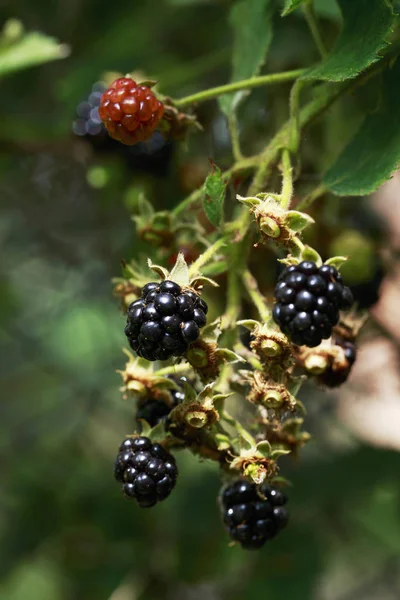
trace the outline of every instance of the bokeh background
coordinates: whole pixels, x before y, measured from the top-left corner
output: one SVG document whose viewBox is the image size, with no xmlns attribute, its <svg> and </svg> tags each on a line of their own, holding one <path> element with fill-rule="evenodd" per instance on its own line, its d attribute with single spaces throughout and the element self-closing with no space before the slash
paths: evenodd
<svg viewBox="0 0 400 600">
<path fill-rule="evenodd" d="M 252 554 L 230 546 L 219 519 L 216 501 L 220 481 L 216 466 L 179 454 L 180 479 L 169 501 L 144 512 L 122 497 L 111 470 L 119 441 L 134 428 L 135 402 L 121 399 L 119 369 L 124 368 L 124 319 L 110 281 L 121 273 L 120 261 L 153 253 L 155 249 L 136 237 L 131 215 L 141 191 L 160 209 L 169 209 L 203 181 L 209 167 L 209 156 L 224 168 L 233 160 L 226 124 L 214 100 L 200 106 L 198 114 L 205 131 L 191 135 L 187 144 L 165 144 L 159 137 L 129 153 L 101 137 L 73 134 L 76 109 L 106 72 L 141 72 L 144 78 L 158 79 L 161 92 L 179 97 L 229 80 L 232 36 L 228 23 L 230 0 L 174 0 L 107 2 L 103 0 L 16 0 L 0 5 L 0 20 L 20 19 L 27 31 L 40 31 L 69 45 L 70 53 L 63 59 L 17 72 L 1 79 L 0 110 L 1 265 L 0 336 L 2 350 L 0 440 L 0 598 L 6 600 L 195 600 L 199 599 L 396 600 L 400 597 L 400 312 L 400 268 L 399 177 L 395 177 L 371 199 L 322 199 L 313 210 L 320 225 L 313 242 L 326 256 L 345 246 L 354 257 L 354 266 L 346 267 L 353 283 L 367 283 L 361 295 L 372 315 L 360 338 L 359 360 L 347 385 L 335 392 L 309 385 L 301 393 L 308 410 L 306 428 L 314 437 L 297 459 L 282 461 L 282 472 L 290 481 L 290 527 L 261 551 Z M 312 182 L 337 151 L 341 139 L 356 128 L 360 120 L 359 107 L 375 96 L 369 87 L 334 108 L 308 131 L 303 143 L 303 183 Z M 257 152 L 287 115 L 288 85 L 254 91 L 241 110 L 240 123 L 244 151 Z M 305 66 L 318 59 L 301 13 L 283 21 L 277 14 L 274 39 L 267 68 L 271 72 Z M 262 249 L 252 262 L 264 293 L 271 294 L 276 258 Z M 335 0 L 320 0 L 316 5 L 327 39 L 334 39 L 340 24 Z M 215 315 L 223 310 L 217 297 L 211 298 Z M 378 303 L 376 293 L 385 272 Z M 168 263 L 176 249 L 163 257 Z"/>
</svg>

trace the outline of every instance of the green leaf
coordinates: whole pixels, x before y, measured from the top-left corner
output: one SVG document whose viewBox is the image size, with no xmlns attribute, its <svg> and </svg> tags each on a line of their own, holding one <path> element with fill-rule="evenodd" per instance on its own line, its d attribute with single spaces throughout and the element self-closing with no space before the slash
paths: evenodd
<svg viewBox="0 0 400 600">
<path fill-rule="evenodd" d="M 222 177 L 220 169 L 212 162 L 212 172 L 208 175 L 204 184 L 204 190 L 203 207 L 206 215 L 209 220 L 214 226 L 218 227 L 222 224 L 223 216 L 223 207 L 226 187 L 226 183 Z"/>
<path fill-rule="evenodd" d="M 324 178 L 323 183 L 333 193 L 340 196 L 362 196 L 373 192 L 393 174 L 400 162 L 400 113 L 398 109 L 400 93 L 400 59 L 385 75 L 382 90 L 382 100 L 381 105 L 377 111 L 367 117 L 354 137 L 340 155 L 333 166 L 329 169 Z"/>
<path fill-rule="evenodd" d="M 265 60 L 272 38 L 272 0 L 238 0 L 234 5 L 230 14 L 230 23 L 234 31 L 234 37 L 232 82 L 250 78 L 258 74 Z M 220 107 L 228 117 L 233 115 L 240 103 L 249 92 L 244 91 L 222 96 L 219 100 Z"/>
<path fill-rule="evenodd" d="M 330 81 L 341 81 L 355 77 L 362 71 L 379 59 L 379 52 L 385 47 L 394 22 L 394 16 L 393 11 L 387 0 L 338 0 L 343 16 L 343 26 L 340 34 L 333 49 L 326 59 L 319 65 L 313 68 L 305 75 L 303 79 L 320 79 Z"/>
<path fill-rule="evenodd" d="M 4 38 L 1 38 L 2 45 L 0 48 L 0 77 L 25 69 L 29 67 L 64 58 L 69 55 L 69 47 L 65 44 L 59 44 L 58 41 L 39 32 L 31 32 L 23 35 L 9 44 L 4 44 Z"/>
<path fill-rule="evenodd" d="M 286 0 L 285 3 L 282 13 L 282 16 L 286 16 L 298 7 L 305 1 L 303 0 Z"/>
</svg>

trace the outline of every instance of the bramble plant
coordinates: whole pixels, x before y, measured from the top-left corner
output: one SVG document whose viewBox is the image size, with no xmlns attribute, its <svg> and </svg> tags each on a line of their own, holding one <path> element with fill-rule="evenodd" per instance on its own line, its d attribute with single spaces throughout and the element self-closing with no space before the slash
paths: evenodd
<svg viewBox="0 0 400 600">
<path fill-rule="evenodd" d="M 303 428 L 305 412 L 297 394 L 307 378 L 332 388 L 345 383 L 356 357 L 355 339 L 364 319 L 339 271 L 348 255 L 323 256 L 303 239 L 311 228 L 318 226 L 306 211 L 317 200 L 329 196 L 363 196 L 376 190 L 392 173 L 400 161 L 398 102 L 400 75 L 399 47 L 394 8 L 387 0 L 338 0 L 343 19 L 341 32 L 330 49 L 323 38 L 311 0 L 286 0 L 281 18 L 292 18 L 294 10 L 303 10 L 311 33 L 322 59 L 316 64 L 284 72 L 259 75 L 272 39 L 274 4 L 268 0 L 239 0 L 233 5 L 230 21 L 235 31 L 232 82 L 178 99 L 163 96 L 151 81 L 137 81 L 128 75 L 115 80 L 101 98 L 99 114 L 110 134 L 126 144 L 149 140 L 156 127 L 167 140 L 183 140 L 198 128 L 196 113 L 200 102 L 216 98 L 227 120 L 232 144 L 233 163 L 223 172 L 214 162 L 204 184 L 174 206 L 174 210 L 157 212 L 146 198 L 141 198 L 134 216 L 138 234 L 149 243 L 149 264 L 139 259 L 124 265 L 123 278 L 116 280 L 116 291 L 127 313 L 126 335 L 131 349 L 122 375 L 124 395 L 136 398 L 141 432 L 130 435 L 121 445 L 114 472 L 126 495 L 137 499 L 140 506 L 149 507 L 169 496 L 178 473 L 170 451 L 185 448 L 203 458 L 217 461 L 227 485 L 221 497 L 221 511 L 230 536 L 245 548 L 259 548 L 286 526 L 285 494 L 278 488 L 286 483 L 277 464 L 280 457 L 297 452 L 310 438 Z M 331 166 L 318 176 L 313 186 L 301 179 L 303 157 L 301 144 L 306 128 L 336 104 L 364 86 L 380 84 L 379 101 Z M 268 141 L 260 140 L 262 150 L 248 157 L 243 155 L 238 111 L 252 89 L 290 83 L 291 89 L 287 102 L 289 118 Z M 266 248 L 276 255 L 277 267 L 274 301 L 263 294 L 251 266 Z M 189 244 L 196 257 L 188 263 L 180 252 L 172 269 L 165 257 Z M 246 407 L 237 416 L 228 412 L 229 397 L 238 393 Z M 208 286 L 226 299 L 223 314 L 216 314 Z M 250 335 L 241 337 L 244 327 Z"/>
</svg>

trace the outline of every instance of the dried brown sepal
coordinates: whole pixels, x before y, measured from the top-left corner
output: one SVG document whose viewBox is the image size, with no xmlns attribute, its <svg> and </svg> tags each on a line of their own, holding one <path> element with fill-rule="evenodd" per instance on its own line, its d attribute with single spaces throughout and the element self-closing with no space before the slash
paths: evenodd
<svg viewBox="0 0 400 600">
<path fill-rule="evenodd" d="M 220 374 L 220 370 L 225 361 L 221 357 L 218 353 L 218 344 L 214 342 L 208 342 L 200 338 L 200 339 L 191 344 L 190 348 L 186 354 L 187 359 L 198 375 L 203 383 L 207 383 L 216 380 Z"/>
<path fill-rule="evenodd" d="M 273 459 L 261 456 L 257 454 L 252 455 L 248 454 L 244 454 L 244 455 L 236 457 L 230 462 L 230 469 L 238 471 L 244 476 L 253 480 L 257 484 L 259 484 L 266 480 L 270 481 L 278 474 L 278 468 L 276 463 Z"/>
<path fill-rule="evenodd" d="M 123 384 L 120 390 L 122 391 L 124 400 L 130 397 L 136 398 L 139 404 L 145 402 L 150 398 L 156 400 L 160 400 L 164 402 L 169 406 L 173 407 L 173 400 L 169 390 L 177 388 L 176 384 L 170 379 L 156 376 L 152 371 L 142 366 L 141 359 L 134 359 L 132 355 L 127 352 L 129 360 L 123 371 L 118 371 L 122 378 Z"/>
<path fill-rule="evenodd" d="M 164 105 L 164 114 L 162 119 L 159 124 L 158 128 L 167 140 L 180 140 L 185 139 L 189 132 L 195 129 L 201 132 L 202 128 L 195 115 L 189 114 L 181 111 L 175 107 L 172 99 L 167 97 L 161 98 Z"/>
<path fill-rule="evenodd" d="M 296 400 L 290 393 L 287 388 L 283 383 L 278 383 L 265 376 L 265 374 L 257 371 L 250 375 L 251 388 L 249 393 L 247 396 L 247 400 L 253 404 L 262 406 L 268 409 L 277 409 L 294 411 L 297 405 Z"/>
<path fill-rule="evenodd" d="M 285 371 L 290 368 L 294 361 L 293 351 L 293 347 L 286 336 L 280 332 L 271 330 L 265 327 L 256 327 L 253 331 L 253 339 L 250 343 L 250 347 L 254 353 L 258 356 L 264 368 L 265 372 L 267 372 L 273 377 L 276 371 L 280 372 Z"/>
<path fill-rule="evenodd" d="M 257 437 L 257 441 L 267 440 L 274 449 L 281 448 L 287 450 L 294 456 L 298 455 L 298 450 L 306 444 L 311 438 L 310 434 L 302 430 L 303 418 L 296 416 L 292 416 L 282 419 L 275 415 L 272 417 L 262 413 L 258 422 L 258 426 L 261 430 Z M 261 411 L 265 413 L 267 411 Z"/>
<path fill-rule="evenodd" d="M 113 280 L 114 287 L 113 292 L 114 296 L 118 298 L 120 303 L 121 309 L 124 312 L 126 312 L 130 304 L 134 301 L 140 296 L 141 292 L 141 288 L 132 281 L 128 279 L 117 278 Z"/>
<path fill-rule="evenodd" d="M 296 347 L 296 360 L 298 365 L 306 370 L 310 375 L 315 376 L 318 382 L 329 387 L 337 387 L 343 384 L 349 377 L 354 361 L 349 361 L 345 353 L 344 345 L 347 343 L 354 343 L 353 333 L 348 330 L 340 329 L 347 334 L 347 339 L 335 333 L 329 341 L 324 342 L 317 348 Z"/>
<path fill-rule="evenodd" d="M 219 420 L 219 415 L 213 404 L 212 397 L 209 399 L 202 403 L 198 402 L 184 403 L 178 405 L 170 414 L 171 423 L 184 428 L 185 430 L 202 429 L 211 426 Z"/>
<path fill-rule="evenodd" d="M 299 246 L 299 232 L 315 221 L 309 215 L 295 211 L 289 211 L 281 207 L 280 200 L 272 195 L 265 194 L 254 197 L 245 198 L 237 196 L 238 200 L 249 207 L 249 209 L 253 214 L 258 225 L 262 241 L 266 242 L 271 241 L 296 255 L 298 254 L 301 244 Z"/>
</svg>

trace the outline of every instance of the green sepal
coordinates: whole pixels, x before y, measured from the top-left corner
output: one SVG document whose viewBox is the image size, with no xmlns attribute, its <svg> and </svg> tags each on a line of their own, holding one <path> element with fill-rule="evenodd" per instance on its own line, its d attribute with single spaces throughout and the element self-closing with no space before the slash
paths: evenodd
<svg viewBox="0 0 400 600">
<path fill-rule="evenodd" d="M 285 221 L 287 225 L 292 231 L 297 232 L 301 231 L 311 224 L 315 223 L 314 219 L 310 216 L 308 214 L 293 210 L 286 212 Z"/>
<path fill-rule="evenodd" d="M 270 454 L 270 458 L 275 460 L 279 458 L 281 456 L 287 455 L 291 453 L 291 451 L 283 448 L 276 448 L 272 450 Z"/>
<path fill-rule="evenodd" d="M 306 245 L 303 249 L 301 255 L 301 260 L 304 261 L 310 261 L 314 262 L 318 265 L 316 266 L 321 266 L 322 264 L 322 259 L 318 252 L 310 246 Z"/>
<path fill-rule="evenodd" d="M 258 453 L 264 457 L 267 458 L 271 457 L 271 453 L 272 451 L 271 444 L 266 440 L 264 440 L 257 443 L 256 448 L 257 453 Z"/>
<path fill-rule="evenodd" d="M 190 282 L 191 287 L 195 289 L 207 285 L 214 287 L 219 287 L 219 284 L 213 280 L 207 277 L 198 275 L 192 278 Z"/>
<path fill-rule="evenodd" d="M 216 351 L 216 355 L 221 358 L 225 361 L 232 363 L 239 362 L 245 363 L 246 361 L 241 357 L 233 351 L 227 348 L 221 348 Z"/>
<path fill-rule="evenodd" d="M 343 264 L 347 262 L 349 257 L 341 256 L 337 256 L 330 258 L 326 261 L 325 260 L 325 264 L 332 266 L 333 266 L 337 269 L 341 269 L 340 268 Z"/>
<path fill-rule="evenodd" d="M 221 318 L 219 318 L 214 321 L 206 325 L 201 331 L 201 339 L 206 342 L 211 343 L 217 343 L 218 339 L 221 334 Z"/>
<path fill-rule="evenodd" d="M 257 327 L 261 329 L 261 325 L 258 321 L 250 319 L 247 319 L 243 320 L 237 321 L 237 325 L 242 326 L 251 331 L 254 331 Z"/>
<path fill-rule="evenodd" d="M 216 433 L 215 436 L 215 442 L 216 440 L 218 450 L 221 451 L 228 450 L 231 446 L 230 440 L 228 436 L 224 434 L 220 433 Z"/>
<path fill-rule="evenodd" d="M 189 280 L 190 282 L 189 273 L 189 269 L 184 257 L 183 253 L 179 253 L 175 264 L 173 268 L 169 274 L 168 273 L 168 278 L 182 286 L 189 286 Z"/>
<path fill-rule="evenodd" d="M 159 265 L 154 264 L 150 258 L 149 257 L 147 262 L 150 269 L 156 273 L 164 280 L 168 277 L 168 270 L 163 267 Z"/>
<path fill-rule="evenodd" d="M 243 204 L 247 205 L 248 206 L 254 207 L 262 204 L 263 202 L 264 201 L 259 198 L 255 197 L 243 197 L 239 195 L 236 195 L 237 200 Z"/>
</svg>

